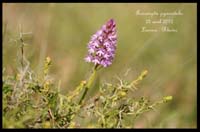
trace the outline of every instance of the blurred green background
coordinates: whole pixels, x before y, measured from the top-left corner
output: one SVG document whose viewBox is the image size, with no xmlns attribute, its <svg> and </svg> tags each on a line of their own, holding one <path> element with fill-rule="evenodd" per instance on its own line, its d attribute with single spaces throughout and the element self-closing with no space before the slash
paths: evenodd
<svg viewBox="0 0 200 132">
<path fill-rule="evenodd" d="M 106 81 L 111 82 L 117 76 L 130 81 L 137 77 L 142 70 L 146 69 L 150 72 L 147 77 L 139 86 L 141 88 L 134 96 L 146 96 L 153 100 L 159 100 L 162 96 L 173 95 L 173 101 L 167 104 L 162 105 L 155 111 L 146 113 L 138 119 L 135 125 L 136 128 L 146 127 L 149 128 L 153 127 L 180 128 L 197 128 L 197 66 L 197 8 L 197 4 L 174 4 L 153 4 L 125 3 L 107 4 L 101 3 L 85 4 L 81 3 L 77 4 L 70 3 L 62 4 L 56 4 L 52 3 L 46 4 L 24 4 L 20 3 L 12 4 L 7 4 L 3 3 L 3 66 L 7 74 L 12 74 L 17 72 L 17 66 L 19 66 L 19 46 L 11 40 L 19 35 L 19 24 L 21 24 L 24 32 L 32 32 L 32 39 L 27 42 L 28 44 L 25 48 L 25 54 L 27 59 L 31 62 L 31 66 L 38 74 L 42 71 L 42 67 L 45 57 L 50 56 L 53 62 L 51 74 L 57 81 L 61 80 L 61 89 L 64 94 L 73 89 L 79 82 L 87 77 L 90 72 L 92 65 L 84 62 L 84 58 L 87 53 L 87 44 L 94 33 L 107 21 L 112 18 L 117 22 L 117 32 L 118 38 L 116 56 L 111 66 L 107 68 L 102 69 L 99 74 L 99 81 L 104 82 Z M 149 32 L 145 33 L 140 31 L 145 22 L 146 16 L 137 16 L 136 12 L 138 9 L 145 12 L 150 12 L 154 11 L 163 12 L 171 12 L 181 9 L 183 16 L 175 16 L 173 27 L 179 30 L 177 33 L 160 32 L 156 33 Z"/>
</svg>

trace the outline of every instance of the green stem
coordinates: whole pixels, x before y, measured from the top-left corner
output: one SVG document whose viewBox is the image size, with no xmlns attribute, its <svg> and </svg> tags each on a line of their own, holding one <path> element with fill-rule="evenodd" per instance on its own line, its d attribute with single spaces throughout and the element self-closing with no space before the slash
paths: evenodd
<svg viewBox="0 0 200 132">
<path fill-rule="evenodd" d="M 86 89 L 85 90 L 83 94 L 80 99 L 79 103 L 77 104 L 82 105 L 83 102 L 86 95 L 88 91 L 91 87 L 91 86 L 95 79 L 96 75 L 96 73 L 98 65 L 95 65 L 95 66 L 92 73 L 89 78 L 86 84 L 86 85 L 81 86 Z M 76 114 L 72 114 L 71 116 L 70 114 L 70 118 L 69 125 L 70 123 L 69 127 L 71 125 L 71 121 L 74 119 L 75 115 Z M 77 113 L 80 109 L 80 107 L 78 111 L 75 112 Z"/>
<path fill-rule="evenodd" d="M 87 93 L 89 88 L 87 87 L 86 87 L 84 92 L 79 102 L 79 105 L 81 105 L 83 101 L 83 100 L 85 97 Z"/>
<path fill-rule="evenodd" d="M 79 104 L 80 106 L 84 100 L 85 97 L 87 93 L 95 79 L 96 73 L 96 65 L 93 71 L 93 72 L 89 78 L 85 87 L 85 90 L 83 94 L 80 99 Z"/>
</svg>

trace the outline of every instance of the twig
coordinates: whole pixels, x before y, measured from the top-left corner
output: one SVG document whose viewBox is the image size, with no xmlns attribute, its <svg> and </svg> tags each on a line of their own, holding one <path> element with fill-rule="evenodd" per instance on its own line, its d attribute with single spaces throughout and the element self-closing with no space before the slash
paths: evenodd
<svg viewBox="0 0 200 132">
<path fill-rule="evenodd" d="M 55 120 L 54 117 L 50 108 L 48 110 L 49 115 L 52 120 L 53 126 L 53 128 L 55 124 Z"/>
</svg>

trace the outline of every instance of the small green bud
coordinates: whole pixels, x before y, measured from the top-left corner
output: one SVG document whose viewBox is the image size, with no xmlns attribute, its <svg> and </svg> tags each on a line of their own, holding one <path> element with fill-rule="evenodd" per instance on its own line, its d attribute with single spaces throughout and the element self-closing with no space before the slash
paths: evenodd
<svg viewBox="0 0 200 132">
<path fill-rule="evenodd" d="M 171 96 L 165 96 L 167 97 L 163 97 L 163 99 L 165 102 L 170 101 L 174 98 Z"/>
<path fill-rule="evenodd" d="M 49 71 L 49 66 L 51 65 L 51 61 L 52 62 L 50 57 L 46 57 L 44 67 L 44 75 L 46 76 L 47 75 Z"/>
<path fill-rule="evenodd" d="M 126 96 L 126 92 L 122 91 L 120 93 L 121 98 L 122 97 Z"/>
<path fill-rule="evenodd" d="M 46 63 L 49 64 L 51 63 L 51 58 L 50 57 L 46 57 Z"/>
<path fill-rule="evenodd" d="M 147 77 L 145 76 L 149 73 L 148 72 L 147 70 L 144 70 L 139 77 L 139 80 L 141 80 L 145 77 Z"/>
</svg>

